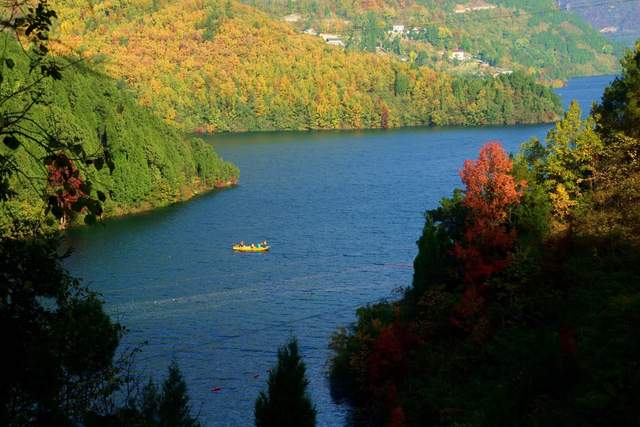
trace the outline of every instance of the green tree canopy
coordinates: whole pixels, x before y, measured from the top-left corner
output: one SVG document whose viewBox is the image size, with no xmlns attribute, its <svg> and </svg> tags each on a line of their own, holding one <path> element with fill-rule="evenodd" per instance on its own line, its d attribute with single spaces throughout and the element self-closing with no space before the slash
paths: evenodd
<svg viewBox="0 0 640 427">
<path fill-rule="evenodd" d="M 598 122 L 598 128 L 600 132 L 608 135 L 617 132 L 622 132 L 634 138 L 640 137 L 640 97 L 640 42 L 638 40 L 635 51 L 629 50 L 622 61 L 623 72 L 621 76 L 615 79 L 613 83 L 605 90 L 601 103 L 594 108 L 595 117 Z"/>
<path fill-rule="evenodd" d="M 308 384 L 305 372 L 305 365 L 299 353 L 297 339 L 292 339 L 284 346 L 278 350 L 278 361 L 276 367 L 271 371 L 268 381 L 268 393 L 261 392 L 256 402 L 255 409 L 255 427 L 315 427 L 316 411 L 306 391 Z"/>
</svg>

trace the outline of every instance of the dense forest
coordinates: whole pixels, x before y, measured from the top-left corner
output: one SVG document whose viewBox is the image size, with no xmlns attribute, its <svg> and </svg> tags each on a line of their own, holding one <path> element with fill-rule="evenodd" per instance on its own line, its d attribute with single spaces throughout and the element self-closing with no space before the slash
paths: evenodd
<svg viewBox="0 0 640 427">
<path fill-rule="evenodd" d="M 612 54 L 619 51 L 618 44 L 606 38 L 577 15 L 562 11 L 554 0 L 523 1 L 519 0 L 474 1 L 394 0 L 357 0 L 347 1 L 325 0 L 303 0 L 294 2 L 287 0 L 248 0 L 244 1 L 276 16 L 297 13 L 301 19 L 294 24 L 300 30 L 311 28 L 321 32 L 336 32 L 344 36 L 348 47 L 358 50 L 374 51 L 380 48 L 410 58 L 415 55 L 420 63 L 444 69 L 454 69 L 446 53 L 459 48 L 491 65 L 523 71 L 541 80 L 549 81 L 582 75 L 611 74 L 616 68 L 616 59 Z M 390 31 L 394 25 L 404 25 L 406 32 L 402 35 Z M 456 8 L 473 8 L 461 13 L 456 13 Z"/>
<path fill-rule="evenodd" d="M 0 11 L 1 48 L 0 53 L 0 207 L 4 219 L 0 239 L 0 335 L 3 341 L 3 363 L 0 369 L 0 426 L 87 426 L 130 425 L 154 427 L 167 426 L 200 426 L 199 422 L 192 416 L 186 384 L 176 362 L 172 362 L 159 390 L 151 377 L 143 387 L 142 378 L 133 371 L 134 359 L 140 348 L 117 348 L 127 329 L 108 315 L 99 296 L 67 272 L 62 263 L 68 252 L 61 247 L 61 233 L 58 227 L 42 226 L 50 220 L 58 219 L 63 226 L 81 215 L 91 225 L 109 206 L 130 209 L 122 202 L 150 196 L 136 187 L 135 179 L 150 181 L 139 185 L 156 190 L 169 178 L 183 181 L 166 182 L 166 198 L 174 197 L 171 190 L 177 183 L 192 184 L 199 178 L 201 184 L 228 176 L 230 180 L 236 170 L 215 157 L 203 143 L 183 141 L 180 133 L 167 130 L 158 119 L 141 111 L 131 96 L 114 88 L 110 80 L 84 69 L 81 65 L 49 56 L 49 29 L 56 15 L 46 1 L 8 0 Z M 149 148 L 145 163 L 138 151 Z M 180 159 L 161 157 L 166 154 L 185 157 Z M 185 145 L 171 150 L 169 144 Z M 126 130 L 139 127 L 139 133 Z M 177 173 L 170 165 L 176 163 Z M 115 201 L 108 200 L 107 191 Z"/>
<path fill-rule="evenodd" d="M 612 83 L 588 119 L 582 120 L 578 103 L 574 103 L 543 141 L 528 141 L 517 156 L 511 158 L 497 142 L 483 146 L 477 160 L 467 160 L 460 174 L 465 187 L 442 201 L 438 208 L 428 211 L 415 262 L 413 282 L 401 299 L 360 308 L 356 325 L 338 332 L 333 339 L 332 383 L 337 393 L 352 400 L 358 406 L 354 421 L 370 425 L 457 425 L 539 425 L 588 426 L 633 425 L 637 422 L 639 379 L 636 371 L 640 350 L 634 337 L 639 325 L 640 237 L 640 44 L 624 58 L 622 76 Z"/>
<path fill-rule="evenodd" d="M 379 128 L 413 125 L 471 125 L 527 123 L 553 121 L 560 109 L 558 98 L 550 91 L 536 84 L 532 78 L 520 73 L 493 77 L 452 76 L 410 63 L 405 63 L 386 55 L 345 51 L 339 47 L 325 44 L 321 39 L 294 31 L 289 25 L 276 21 L 248 6 L 231 1 L 207 0 L 170 0 L 118 2 L 109 0 L 97 2 L 74 1 L 60 2 L 58 10 L 63 20 L 55 32 L 60 41 L 56 48 L 60 52 L 77 54 L 98 65 L 122 84 L 135 89 L 143 106 L 148 107 L 170 124 L 202 132 L 290 129 Z"/>
<path fill-rule="evenodd" d="M 139 105 L 133 94 L 119 86 L 109 78 L 93 71 L 84 62 L 56 58 L 61 70 L 61 80 L 47 81 L 38 85 L 39 103 L 29 111 L 31 123 L 25 125 L 27 132 L 41 126 L 48 135 L 71 142 L 88 153 L 95 153 L 106 149 L 110 155 L 110 161 L 118 166 L 110 170 L 104 162 L 97 163 L 98 168 L 86 168 L 80 171 L 80 179 L 93 185 L 89 193 L 106 195 L 103 205 L 105 215 L 116 215 L 161 206 L 191 197 L 195 193 L 235 181 L 239 175 L 238 169 L 219 158 L 210 146 L 198 139 L 189 137 L 166 124 Z M 53 191 L 54 187 L 41 163 L 42 149 L 25 137 L 21 146 L 15 151 L 3 143 L 0 154 L 11 153 L 24 174 L 12 178 L 18 197 L 2 203 L 0 228 L 4 228 L 16 217 L 36 217 L 43 211 L 42 194 Z M 11 69 L 4 64 L 1 90 L 3 96 L 17 87 L 27 86 L 34 78 L 28 62 L 11 36 L 4 34 L 1 43 L 6 46 L 5 53 L 11 60 Z M 3 106 L 10 110 L 25 100 L 14 97 Z"/>
</svg>

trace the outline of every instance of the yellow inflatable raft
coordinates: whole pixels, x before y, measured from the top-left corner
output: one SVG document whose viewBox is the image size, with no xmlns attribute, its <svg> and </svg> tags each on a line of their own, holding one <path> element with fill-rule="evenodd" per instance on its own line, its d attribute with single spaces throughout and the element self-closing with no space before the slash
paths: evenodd
<svg viewBox="0 0 640 427">
<path fill-rule="evenodd" d="M 269 251 L 270 247 L 269 245 L 263 246 L 247 245 L 243 245 L 237 244 L 232 247 L 234 251 L 243 252 L 264 252 Z"/>
</svg>

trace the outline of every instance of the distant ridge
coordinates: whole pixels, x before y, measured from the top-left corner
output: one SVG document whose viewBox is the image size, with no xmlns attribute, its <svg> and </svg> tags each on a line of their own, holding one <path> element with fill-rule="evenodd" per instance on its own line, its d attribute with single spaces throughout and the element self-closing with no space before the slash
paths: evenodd
<svg viewBox="0 0 640 427">
<path fill-rule="evenodd" d="M 640 37 L 640 0 L 559 0 L 558 3 L 562 9 L 572 12 L 582 17 L 589 22 L 598 30 L 603 34 L 615 40 L 630 46 Z"/>
</svg>

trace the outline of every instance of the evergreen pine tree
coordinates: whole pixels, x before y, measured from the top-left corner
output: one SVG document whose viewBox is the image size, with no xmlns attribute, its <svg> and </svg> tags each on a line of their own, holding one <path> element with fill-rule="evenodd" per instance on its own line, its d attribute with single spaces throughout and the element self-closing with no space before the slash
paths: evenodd
<svg viewBox="0 0 640 427">
<path fill-rule="evenodd" d="M 160 421 L 160 425 L 164 427 L 196 427 L 201 424 L 194 418 L 190 414 L 191 409 L 189 404 L 189 400 L 186 383 L 183 378 L 177 363 L 174 359 L 168 369 L 169 373 L 163 384 L 158 409 Z"/>
<path fill-rule="evenodd" d="M 629 50 L 621 62 L 623 72 L 606 88 L 600 104 L 595 106 L 593 111 L 598 125 L 598 131 L 603 137 L 621 133 L 633 138 L 640 138 L 640 97 L 640 39 L 636 44 L 634 50 Z"/>
<path fill-rule="evenodd" d="M 155 424 L 159 423 L 159 403 L 160 397 L 156 385 L 152 379 L 150 379 L 143 389 L 140 404 L 140 412 L 142 416 L 147 422 Z"/>
<path fill-rule="evenodd" d="M 279 349 L 277 366 L 271 371 L 268 381 L 268 394 L 261 392 L 256 402 L 255 409 L 255 427 L 310 427 L 315 426 L 316 416 L 316 410 L 306 392 L 308 381 L 305 373 L 306 369 L 298 350 L 298 341 L 294 337 L 286 345 Z"/>
</svg>

